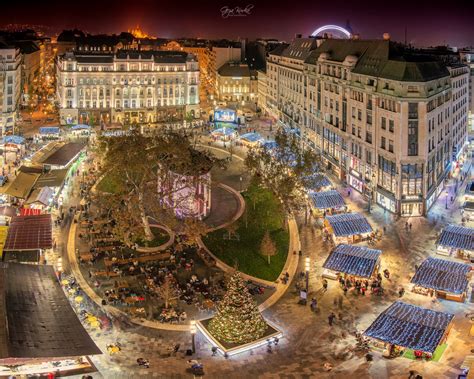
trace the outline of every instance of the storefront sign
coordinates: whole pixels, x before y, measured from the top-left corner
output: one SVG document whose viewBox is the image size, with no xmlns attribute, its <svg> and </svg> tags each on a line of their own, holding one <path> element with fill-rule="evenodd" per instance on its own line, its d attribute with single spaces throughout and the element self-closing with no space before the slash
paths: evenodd
<svg viewBox="0 0 474 379">
<path fill-rule="evenodd" d="M 396 205 L 395 201 L 389 198 L 378 192 L 377 191 L 377 195 L 376 199 L 378 204 L 391 212 L 396 213 Z"/>
<path fill-rule="evenodd" d="M 349 182 L 350 186 L 351 186 L 359 192 L 363 193 L 363 182 L 353 176 L 352 175 L 352 171 L 350 176 L 349 174 Z"/>
</svg>

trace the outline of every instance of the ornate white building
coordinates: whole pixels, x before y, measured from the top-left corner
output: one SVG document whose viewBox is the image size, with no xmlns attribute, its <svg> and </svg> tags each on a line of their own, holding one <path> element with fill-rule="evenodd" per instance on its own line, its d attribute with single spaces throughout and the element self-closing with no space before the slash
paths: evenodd
<svg viewBox="0 0 474 379">
<path fill-rule="evenodd" d="M 112 123 L 132 124 L 153 123 L 174 120 L 179 120 L 188 115 L 199 117 L 199 70 L 198 63 L 194 55 L 185 52 L 167 51 L 120 51 L 116 53 L 103 53 L 69 52 L 57 58 L 57 96 L 59 104 L 61 124 L 87 123 L 105 125 Z"/>
</svg>

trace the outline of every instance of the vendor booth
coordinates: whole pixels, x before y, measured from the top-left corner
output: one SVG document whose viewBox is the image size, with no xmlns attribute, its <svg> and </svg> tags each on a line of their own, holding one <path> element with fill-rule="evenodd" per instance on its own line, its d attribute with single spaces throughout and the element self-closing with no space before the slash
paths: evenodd
<svg viewBox="0 0 474 379">
<path fill-rule="evenodd" d="M 227 141 L 233 139 L 237 136 L 237 132 L 232 128 L 224 128 L 226 127 L 222 128 L 216 129 L 211 132 L 211 137 L 212 137 L 217 140 Z"/>
<path fill-rule="evenodd" d="M 264 140 L 262 137 L 259 133 L 248 133 L 241 135 L 239 138 L 239 142 L 244 146 L 248 147 L 252 147 L 262 145 L 260 144 L 264 142 Z"/>
<path fill-rule="evenodd" d="M 311 205 L 315 212 L 320 215 L 333 214 L 344 212 L 347 208 L 344 200 L 342 196 L 338 191 L 334 190 L 318 192 L 313 192 L 309 194 Z"/>
<path fill-rule="evenodd" d="M 78 125 L 74 125 L 70 128 L 71 134 L 72 134 L 77 137 L 86 137 L 89 135 L 90 135 L 91 128 L 89 125 L 83 124 L 76 124 Z"/>
<path fill-rule="evenodd" d="M 439 360 L 441 354 L 446 348 L 446 342 L 454 315 L 447 313 L 435 311 L 428 309 L 397 301 L 380 314 L 364 333 L 365 336 L 369 337 L 375 348 L 380 348 L 384 350 L 384 356 L 395 357 L 403 355 L 408 358 L 417 357 L 427 359 Z"/>
<path fill-rule="evenodd" d="M 25 138 L 20 136 L 14 135 L 6 136 L 0 140 L 0 143 L 3 148 L 3 155 L 4 163 L 13 162 L 17 161 L 21 157 L 25 154 Z"/>
<path fill-rule="evenodd" d="M 39 132 L 36 136 L 37 139 L 42 140 L 56 140 L 60 138 L 60 128 L 58 127 L 39 127 Z"/>
<path fill-rule="evenodd" d="M 337 245 L 341 243 L 356 243 L 368 239 L 372 232 L 372 228 L 365 217 L 363 215 L 356 213 L 348 213 L 346 214 L 340 214 L 329 216 L 327 216 L 324 222 L 325 232 L 332 236 L 333 241 Z"/>
<path fill-rule="evenodd" d="M 311 177 L 304 178 L 304 185 L 307 191 L 312 192 L 329 191 L 333 186 L 329 179 L 324 175 L 319 173 L 318 173 L 310 176 Z"/>
<path fill-rule="evenodd" d="M 323 265 L 324 270 L 322 276 L 332 279 L 336 279 L 343 274 L 344 278 L 348 277 L 355 280 L 362 279 L 369 279 L 376 276 L 380 267 L 380 258 L 382 251 L 368 248 L 363 246 L 356 246 L 344 244 L 340 244 L 331 252 Z"/>
<path fill-rule="evenodd" d="M 472 228 L 454 225 L 448 225 L 442 232 L 437 243 L 437 253 L 441 255 L 450 256 L 471 261 L 474 260 L 474 229 Z"/>
<path fill-rule="evenodd" d="M 431 296 L 435 295 L 439 298 L 453 301 L 464 302 L 467 294 L 469 280 L 471 272 L 471 265 L 430 257 L 423 262 L 416 272 L 411 281 L 414 285 L 413 292 Z"/>
</svg>

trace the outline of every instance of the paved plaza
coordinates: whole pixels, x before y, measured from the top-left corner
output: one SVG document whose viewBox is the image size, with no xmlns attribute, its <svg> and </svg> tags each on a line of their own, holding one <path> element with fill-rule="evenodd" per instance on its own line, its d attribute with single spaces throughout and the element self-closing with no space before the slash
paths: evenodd
<svg viewBox="0 0 474 379">
<path fill-rule="evenodd" d="M 353 190 L 349 197 L 346 185 L 331 178 L 345 199 L 351 210 L 364 213 L 374 229 L 385 230 L 382 238 L 374 247 L 383 250 L 381 270 L 388 269 L 392 275 L 383 281 L 385 292 L 383 296 L 367 295 L 357 295 L 352 290 L 345 296 L 337 281 L 330 280 L 327 292 L 322 290 L 321 267 L 331 248 L 330 244 L 323 242 L 321 226 L 311 216 L 306 224 L 303 213 L 297 216 L 302 255 L 311 259 L 310 290 L 309 298 L 315 297 L 318 301 L 317 312 L 312 312 L 309 306 L 298 305 L 298 293 L 295 288 L 295 278 L 291 277 L 291 284 L 278 302 L 264 312 L 264 316 L 284 330 L 284 337 L 269 353 L 266 346 L 226 359 L 220 356 L 212 356 L 210 344 L 198 333 L 196 337 L 196 353 L 194 357 L 204 364 L 205 378 L 331 378 L 349 374 L 355 377 L 390 378 L 407 378 L 410 370 L 416 370 L 428 378 L 457 378 L 460 365 L 472 348 L 472 339 L 469 335 L 471 324 L 465 316 L 473 308 L 469 300 L 463 304 L 447 301 L 442 301 L 409 292 L 409 282 L 416 266 L 429 256 L 435 256 L 435 241 L 442 228 L 449 223 L 461 223 L 460 196 L 446 206 L 445 197 L 441 196 L 431 210 L 427 218 L 399 218 L 373 205 L 369 214 L 367 201 Z M 189 378 L 193 376 L 188 369 L 186 350 L 191 349 L 191 334 L 187 331 L 170 331 L 135 325 L 122 318 L 113 318 L 113 327 L 106 331 L 90 331 L 93 338 L 105 354 L 92 359 L 99 372 L 94 374 L 93 378 L 134 378 L 138 377 L 163 378 Z M 448 346 L 439 362 L 421 362 L 403 358 L 388 360 L 382 357 L 380 352 L 373 351 L 373 361 L 367 362 L 364 353 L 354 349 L 356 342 L 355 333 L 364 331 L 382 311 L 399 298 L 398 289 L 403 286 L 406 291 L 401 300 L 436 310 L 450 312 L 456 315 L 448 340 Z M 248 181 L 242 161 L 235 157 L 231 163 L 227 183 L 237 191 L 246 187 Z M 106 345 L 120 342 L 122 350 L 113 356 L 107 353 Z M 136 358 L 147 358 L 150 362 L 150 369 L 138 368 Z M 327 325 L 330 312 L 336 313 L 336 320 L 333 326 Z M 242 148 L 235 148 L 234 154 L 244 155 Z M 299 271 L 303 271 L 304 259 L 299 259 Z M 72 189 L 71 202 L 79 201 Z M 176 344 L 180 344 L 178 353 L 171 352 Z M 223 174 L 216 173 L 214 177 L 222 180 Z M 220 157 L 226 155 L 221 151 L 214 149 Z M 91 300 L 91 308 L 98 307 Z M 216 149 L 226 149 L 221 144 Z M 406 223 L 412 224 L 411 228 L 406 228 Z M 467 222 L 466 226 L 472 226 L 473 222 Z M 62 227 L 67 231 L 69 223 Z M 240 175 L 244 180 L 241 188 Z M 327 371 L 328 363 L 333 369 Z M 450 182 L 449 191 L 453 188 Z"/>
</svg>

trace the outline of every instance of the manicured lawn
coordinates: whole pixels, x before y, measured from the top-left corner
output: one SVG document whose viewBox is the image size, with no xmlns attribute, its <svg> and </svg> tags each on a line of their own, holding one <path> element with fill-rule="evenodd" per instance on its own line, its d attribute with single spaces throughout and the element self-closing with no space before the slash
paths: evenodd
<svg viewBox="0 0 474 379">
<path fill-rule="evenodd" d="M 289 235 L 284 226 L 285 216 L 279 200 L 269 191 L 252 182 L 247 191 L 243 195 L 246 201 L 246 213 L 237 222 L 237 232 L 241 240 L 232 240 L 224 239 L 228 233 L 225 229 L 215 231 L 204 238 L 204 242 L 211 252 L 230 266 L 238 265 L 238 270 L 250 275 L 271 281 L 275 280 L 279 277 L 287 258 L 289 242 Z M 260 254 L 260 244 L 267 229 L 278 250 L 278 254 L 271 257 L 270 266 L 266 258 Z"/>
<path fill-rule="evenodd" d="M 98 184 L 96 188 L 97 188 L 98 191 L 109 193 L 115 193 L 117 190 L 118 185 L 117 181 L 112 175 L 108 174 L 106 174 Z"/>
</svg>

